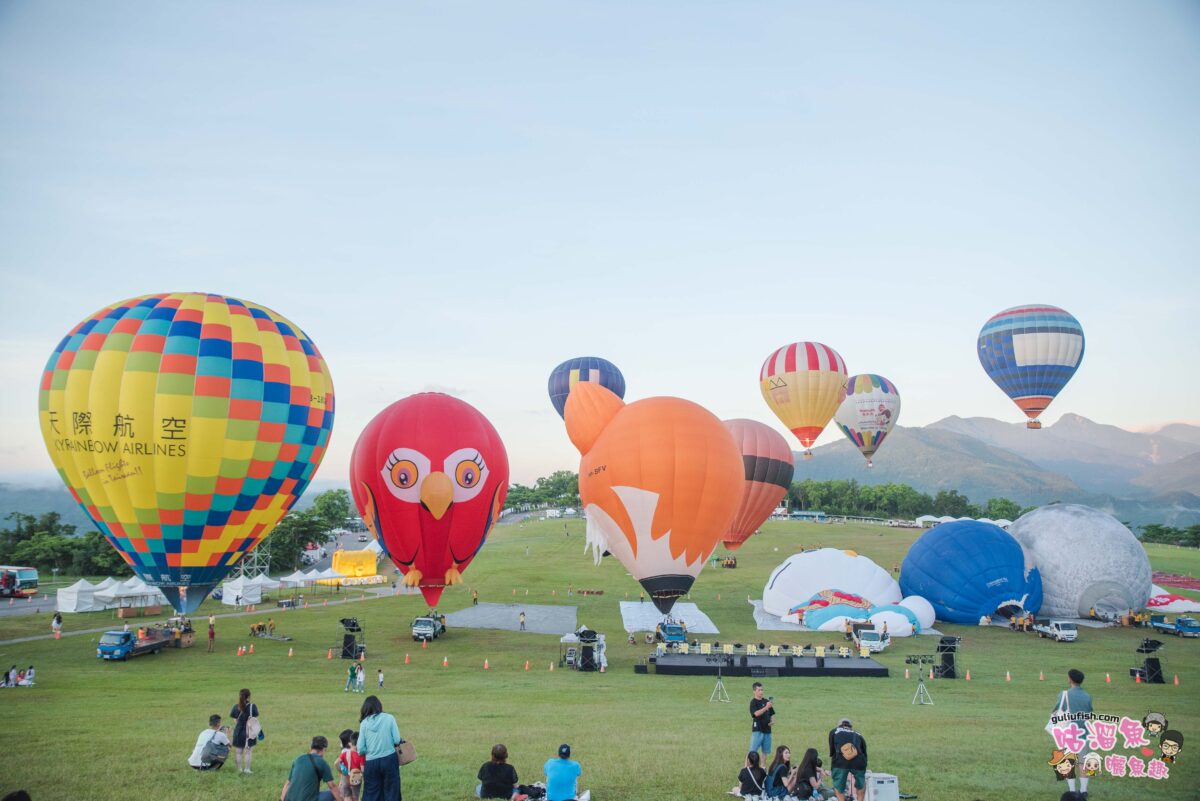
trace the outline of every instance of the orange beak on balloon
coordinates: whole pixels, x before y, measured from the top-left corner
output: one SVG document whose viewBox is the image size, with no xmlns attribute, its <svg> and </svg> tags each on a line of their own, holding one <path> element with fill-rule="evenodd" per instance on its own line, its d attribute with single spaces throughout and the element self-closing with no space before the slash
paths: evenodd
<svg viewBox="0 0 1200 801">
<path fill-rule="evenodd" d="M 453 486 L 449 477 L 444 472 L 432 472 L 422 482 L 420 493 L 420 500 L 427 510 L 438 520 L 442 518 L 453 501 Z"/>
</svg>

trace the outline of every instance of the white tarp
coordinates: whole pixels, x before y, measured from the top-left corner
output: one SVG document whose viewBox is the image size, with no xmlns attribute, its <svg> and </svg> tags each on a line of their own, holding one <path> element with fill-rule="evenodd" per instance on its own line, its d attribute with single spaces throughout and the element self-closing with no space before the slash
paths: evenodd
<svg viewBox="0 0 1200 801">
<path fill-rule="evenodd" d="M 241 577 L 224 582 L 222 589 L 222 603 L 231 606 L 254 604 L 261 602 L 261 589 L 249 580 Z"/>
<path fill-rule="evenodd" d="M 620 607 L 624 629 L 627 633 L 644 632 L 654 632 L 657 626 L 665 617 L 652 602 L 622 601 Z M 682 621 L 686 627 L 688 635 L 697 634 L 719 634 L 719 631 L 709 617 L 701 611 L 695 603 L 677 602 L 672 609 L 670 617 L 676 621 Z"/>
<path fill-rule="evenodd" d="M 65 613 L 75 613 L 95 611 L 102 608 L 102 604 L 98 606 L 94 598 L 95 587 L 84 579 L 81 579 L 68 587 L 58 589 L 56 595 L 57 611 Z"/>
</svg>

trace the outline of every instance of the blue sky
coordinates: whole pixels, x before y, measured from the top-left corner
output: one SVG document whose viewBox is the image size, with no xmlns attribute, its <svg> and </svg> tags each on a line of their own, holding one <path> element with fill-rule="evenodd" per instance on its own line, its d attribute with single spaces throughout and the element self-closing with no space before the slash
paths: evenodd
<svg viewBox="0 0 1200 801">
<path fill-rule="evenodd" d="M 699 402 L 720 416 L 775 421 L 758 393 L 757 368 L 776 346 L 807 338 L 837 347 L 852 372 L 879 372 L 896 382 L 905 401 L 900 424 L 921 425 L 951 414 L 1023 419 L 980 369 L 973 346 L 980 326 L 995 311 L 1025 302 L 1052 303 L 1072 311 L 1088 332 L 1083 367 L 1045 418 L 1071 412 L 1130 428 L 1200 417 L 1194 353 L 1200 198 L 1200 6 L 1193 3 L 449 3 L 76 3 L 0 2 L 0 360 L 0 479 L 44 474 L 51 468 L 36 428 L 36 383 L 45 358 L 73 323 L 108 302 L 153 291 L 204 290 L 251 299 L 292 318 L 313 337 L 332 367 L 339 405 L 331 449 L 318 478 L 341 479 L 360 428 L 392 399 L 440 387 L 479 407 L 502 433 L 519 482 L 578 461 L 544 393 L 548 370 L 570 355 L 601 354 L 622 367 L 630 399 L 670 393 Z"/>
</svg>

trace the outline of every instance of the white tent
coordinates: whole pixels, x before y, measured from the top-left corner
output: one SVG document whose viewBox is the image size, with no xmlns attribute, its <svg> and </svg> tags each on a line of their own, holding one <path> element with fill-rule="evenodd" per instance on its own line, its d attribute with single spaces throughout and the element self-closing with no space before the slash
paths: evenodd
<svg viewBox="0 0 1200 801">
<path fill-rule="evenodd" d="M 383 550 L 377 540 L 371 539 L 365 547 L 365 550 L 370 550 L 375 554 L 377 559 L 383 554 Z"/>
<path fill-rule="evenodd" d="M 106 590 L 119 583 L 119 581 L 111 577 L 107 577 L 93 587 L 93 591 L 101 591 Z"/>
<path fill-rule="evenodd" d="M 249 580 L 241 577 L 224 582 L 222 586 L 222 603 L 231 606 L 261 603 L 261 589 Z"/>
<path fill-rule="evenodd" d="M 291 587 L 303 586 L 307 580 L 305 573 L 303 571 L 297 570 L 292 573 L 279 579 L 282 586 Z"/>
<path fill-rule="evenodd" d="M 323 571 L 320 571 L 316 577 L 317 580 L 336 580 L 345 578 L 345 574 L 333 569 L 331 566 Z"/>
<path fill-rule="evenodd" d="M 92 592 L 94 600 L 110 606 L 121 607 L 140 607 L 167 604 L 167 600 L 160 590 L 149 586 L 140 577 L 133 577 L 124 582 L 114 584 L 106 589 Z"/>
<path fill-rule="evenodd" d="M 81 579 L 68 587 L 58 589 L 56 594 L 57 600 L 57 611 L 65 613 L 74 613 L 95 611 L 103 607 L 98 606 L 93 596 L 95 587 L 84 579 Z"/>
<path fill-rule="evenodd" d="M 270 590 L 279 588 L 281 585 L 280 581 L 271 578 L 265 574 L 260 574 L 247 580 L 247 583 L 251 583 L 256 586 L 261 590 Z"/>
</svg>

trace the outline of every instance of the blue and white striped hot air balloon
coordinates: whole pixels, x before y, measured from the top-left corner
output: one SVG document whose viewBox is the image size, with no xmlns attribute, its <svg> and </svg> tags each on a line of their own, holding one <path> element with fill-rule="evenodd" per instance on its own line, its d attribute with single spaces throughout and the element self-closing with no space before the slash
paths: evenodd
<svg viewBox="0 0 1200 801">
<path fill-rule="evenodd" d="M 978 338 L 978 354 L 981 364 L 988 375 L 1028 417 L 1027 427 L 1033 429 L 1042 428 L 1038 417 L 1076 372 L 1084 353 L 1085 340 L 1082 326 L 1072 315 L 1060 308 L 1042 304 L 1032 304 L 1010 308 L 991 317 L 983 327 Z"/>
</svg>

